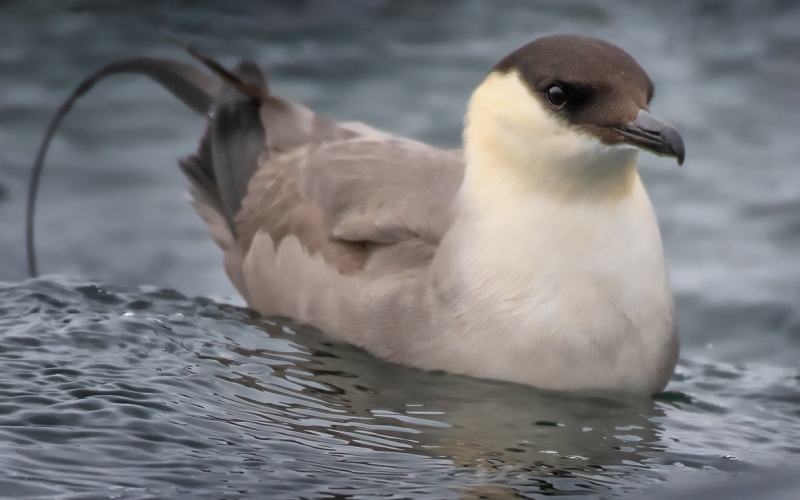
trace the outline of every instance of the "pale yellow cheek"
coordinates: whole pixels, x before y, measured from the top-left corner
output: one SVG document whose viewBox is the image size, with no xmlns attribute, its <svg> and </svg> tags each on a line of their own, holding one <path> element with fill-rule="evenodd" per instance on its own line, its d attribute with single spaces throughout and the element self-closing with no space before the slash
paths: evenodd
<svg viewBox="0 0 800 500">
<path fill-rule="evenodd" d="M 557 156 L 568 157 L 583 154 L 588 146 L 588 141 L 546 110 L 514 71 L 504 74 L 492 73 L 476 90 L 470 103 L 468 126 L 466 132 L 471 140 L 483 148 L 491 149 L 493 154 L 511 164 L 518 164 L 538 161 L 537 157 L 544 155 L 555 160 Z"/>
<path fill-rule="evenodd" d="M 618 199 L 628 192 L 635 176 L 635 154 L 622 155 L 604 146 L 595 138 L 578 132 L 546 108 L 513 71 L 506 74 L 491 74 L 475 92 L 470 102 L 464 135 L 467 161 L 467 183 L 471 183 L 477 197 L 486 198 L 487 203 L 504 203 L 508 197 L 529 197 L 532 191 L 545 192 L 550 196 L 567 200 L 577 195 L 596 199 L 606 197 Z"/>
</svg>

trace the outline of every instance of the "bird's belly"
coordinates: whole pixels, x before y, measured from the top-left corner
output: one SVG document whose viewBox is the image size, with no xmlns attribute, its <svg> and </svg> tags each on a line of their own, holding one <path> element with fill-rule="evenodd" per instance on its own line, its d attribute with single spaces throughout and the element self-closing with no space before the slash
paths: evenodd
<svg viewBox="0 0 800 500">
<path fill-rule="evenodd" d="M 634 298 L 585 289 L 569 294 L 562 288 L 561 293 L 551 291 L 545 300 L 545 292 L 521 299 L 508 300 L 493 304 L 485 302 L 456 324 L 443 336 L 450 339 L 459 338 L 454 351 L 442 350 L 441 368 L 480 377 L 507 380 L 557 390 L 604 389 L 653 394 L 663 389 L 672 373 L 677 355 L 677 338 L 674 330 L 672 297 L 667 291 Z"/>
</svg>

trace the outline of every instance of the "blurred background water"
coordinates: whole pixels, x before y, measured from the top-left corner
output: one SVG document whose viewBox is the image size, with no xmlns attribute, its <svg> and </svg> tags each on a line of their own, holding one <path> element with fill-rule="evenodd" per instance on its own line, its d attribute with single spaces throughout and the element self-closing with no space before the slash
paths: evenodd
<svg viewBox="0 0 800 500">
<path fill-rule="evenodd" d="M 775 466 L 796 467 L 800 461 L 800 264 L 800 140 L 800 2 L 707 0 L 660 2 L 565 0 L 406 0 L 168 1 L 0 1 L 0 256 L 0 403 L 0 496 L 231 498 L 268 494 L 278 497 L 493 497 L 556 494 L 624 496 L 761 474 Z M 64 123 L 49 153 L 38 206 L 37 237 L 42 279 L 25 282 L 23 214 L 27 180 L 38 143 L 56 107 L 85 75 L 116 59 L 140 55 L 188 58 L 160 35 L 161 28 L 180 34 L 227 65 L 250 57 L 268 72 L 273 90 L 337 119 L 362 120 L 392 132 L 448 147 L 458 146 L 466 98 L 499 58 L 534 37 L 552 32 L 577 32 L 606 38 L 631 52 L 657 83 L 653 112 L 681 130 L 688 152 L 685 167 L 643 153 L 640 167 L 660 220 L 677 301 L 684 351 L 668 397 L 653 401 L 549 393 L 525 387 L 392 366 L 288 320 L 259 318 L 245 309 L 222 271 L 221 256 L 186 199 L 176 159 L 194 151 L 205 124 L 162 89 L 141 77 L 109 78 L 81 100 Z"/>
</svg>

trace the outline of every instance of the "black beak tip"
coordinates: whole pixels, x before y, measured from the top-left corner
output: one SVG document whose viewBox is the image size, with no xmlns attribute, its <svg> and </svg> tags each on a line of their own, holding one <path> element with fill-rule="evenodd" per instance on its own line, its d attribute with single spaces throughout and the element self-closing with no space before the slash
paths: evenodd
<svg viewBox="0 0 800 500">
<path fill-rule="evenodd" d="M 662 131 L 662 135 L 672 151 L 672 155 L 676 158 L 679 166 L 683 165 L 685 158 L 685 148 L 683 140 L 680 134 L 673 128 L 668 126 Z"/>
</svg>

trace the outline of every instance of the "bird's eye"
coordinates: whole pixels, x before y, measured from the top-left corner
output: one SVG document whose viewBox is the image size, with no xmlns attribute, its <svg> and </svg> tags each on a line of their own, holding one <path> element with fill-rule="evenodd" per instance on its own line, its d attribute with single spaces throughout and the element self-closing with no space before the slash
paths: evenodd
<svg viewBox="0 0 800 500">
<path fill-rule="evenodd" d="M 561 85 L 555 84 L 546 89 L 545 93 L 547 99 L 549 103 L 556 107 L 562 107 L 567 101 L 567 95 L 564 89 Z"/>
</svg>

